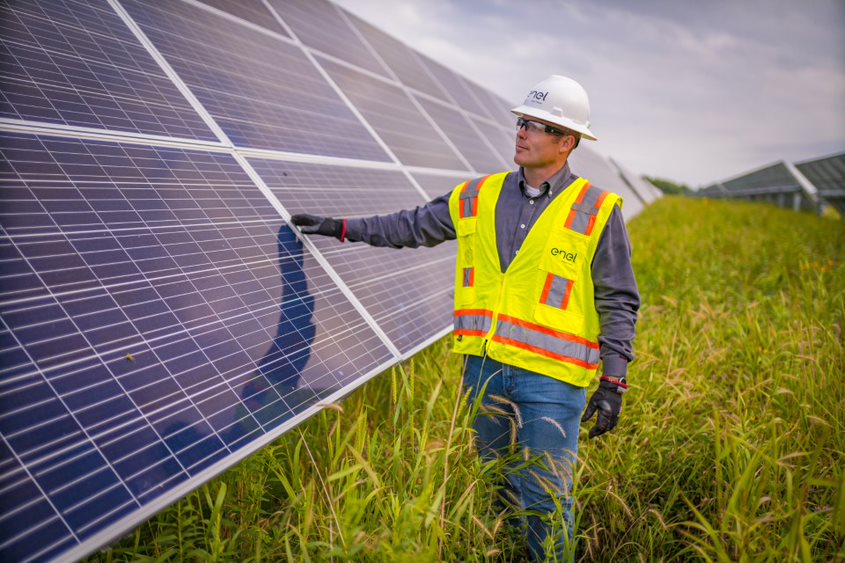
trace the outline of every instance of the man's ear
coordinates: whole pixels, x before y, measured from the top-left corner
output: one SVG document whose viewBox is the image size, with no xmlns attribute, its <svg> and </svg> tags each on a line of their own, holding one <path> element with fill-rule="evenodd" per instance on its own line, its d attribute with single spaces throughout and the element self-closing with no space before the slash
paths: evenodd
<svg viewBox="0 0 845 563">
<path fill-rule="evenodd" d="M 566 153 L 570 152 L 574 149 L 575 145 L 575 137 L 571 135 L 567 135 L 562 137 L 559 149 L 560 153 Z"/>
</svg>

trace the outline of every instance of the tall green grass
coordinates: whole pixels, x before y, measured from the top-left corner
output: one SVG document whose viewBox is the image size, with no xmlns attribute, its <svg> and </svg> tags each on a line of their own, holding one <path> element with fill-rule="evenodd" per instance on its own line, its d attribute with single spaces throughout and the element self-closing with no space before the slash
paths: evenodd
<svg viewBox="0 0 845 563">
<path fill-rule="evenodd" d="M 643 212 L 629 226 L 643 302 L 636 345 L 638 358 L 630 370 L 631 387 L 618 430 L 590 443 L 583 435 L 575 496 L 579 558 L 586 561 L 845 561 L 845 241 L 845 223 L 760 205 L 666 197 Z M 460 390 L 460 359 L 449 353 L 445 340 L 367 384 L 342 403 L 321 413 L 137 529 L 133 534 L 91 560 L 315 561 L 336 560 L 389 561 L 466 560 L 518 561 L 526 557 L 524 542 L 493 510 L 493 497 L 501 466 L 481 463 L 473 451 L 468 412 Z"/>
</svg>

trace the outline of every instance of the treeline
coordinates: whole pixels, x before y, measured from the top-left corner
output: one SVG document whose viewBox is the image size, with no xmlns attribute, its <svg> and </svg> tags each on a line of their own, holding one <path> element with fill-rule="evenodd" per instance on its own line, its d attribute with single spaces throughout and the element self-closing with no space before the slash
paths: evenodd
<svg viewBox="0 0 845 563">
<path fill-rule="evenodd" d="M 644 176 L 645 179 L 650 182 L 665 194 L 678 195 L 688 195 L 692 191 L 689 186 L 677 183 L 667 179 Z"/>
</svg>

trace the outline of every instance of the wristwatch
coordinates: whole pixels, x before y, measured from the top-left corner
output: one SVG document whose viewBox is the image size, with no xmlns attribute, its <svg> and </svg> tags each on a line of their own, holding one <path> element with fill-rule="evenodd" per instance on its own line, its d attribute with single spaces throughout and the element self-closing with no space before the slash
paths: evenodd
<svg viewBox="0 0 845 563">
<path fill-rule="evenodd" d="M 602 375 L 600 378 L 601 381 L 606 381 L 616 386 L 616 391 L 618 394 L 622 394 L 626 393 L 628 389 L 627 378 L 625 375 L 621 376 L 612 376 Z"/>
</svg>

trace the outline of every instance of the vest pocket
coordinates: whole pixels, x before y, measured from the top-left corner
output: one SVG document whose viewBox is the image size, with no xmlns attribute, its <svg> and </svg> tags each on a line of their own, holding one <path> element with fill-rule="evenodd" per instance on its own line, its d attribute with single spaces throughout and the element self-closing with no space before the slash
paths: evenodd
<svg viewBox="0 0 845 563">
<path fill-rule="evenodd" d="M 578 236 L 569 235 L 560 237 L 556 236 L 550 237 L 541 257 L 539 265 L 540 269 L 566 279 L 577 280 L 581 278 L 581 273 L 587 269 L 586 264 L 589 260 L 588 251 L 588 240 Z"/>
<path fill-rule="evenodd" d="M 571 333 L 579 333 L 584 323 L 582 314 L 572 309 L 565 309 L 557 308 L 543 303 L 539 303 L 535 306 L 534 315 L 534 320 L 539 324 L 560 331 Z"/>
</svg>

